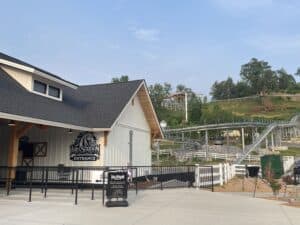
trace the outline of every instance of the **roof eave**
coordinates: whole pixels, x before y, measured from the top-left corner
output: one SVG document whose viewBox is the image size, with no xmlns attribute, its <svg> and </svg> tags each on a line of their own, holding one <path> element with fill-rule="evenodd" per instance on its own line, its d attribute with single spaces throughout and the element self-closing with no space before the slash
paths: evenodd
<svg viewBox="0 0 300 225">
<path fill-rule="evenodd" d="M 76 130 L 83 131 L 98 132 L 105 131 L 109 131 L 112 129 L 110 128 L 93 128 L 71 124 L 53 121 L 41 119 L 25 116 L 24 116 L 13 114 L 8 113 L 0 112 L 0 118 L 10 120 L 18 121 L 22 122 L 49 126 L 62 128 Z"/>
<path fill-rule="evenodd" d="M 2 59 L 0 59 L 0 64 L 1 64 L 15 68 L 21 70 L 34 74 L 38 76 L 42 77 L 60 84 L 71 88 L 73 89 L 77 89 L 78 87 L 78 85 L 76 85 L 70 82 L 68 82 L 62 79 L 57 78 L 53 76 L 39 70 L 38 69 L 27 66 L 22 65 L 8 60 Z"/>
</svg>

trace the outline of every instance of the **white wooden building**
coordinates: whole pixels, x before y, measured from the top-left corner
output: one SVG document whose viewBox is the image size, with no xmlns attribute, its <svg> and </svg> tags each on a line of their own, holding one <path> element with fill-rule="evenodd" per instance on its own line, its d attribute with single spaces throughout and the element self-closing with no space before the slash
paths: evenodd
<svg viewBox="0 0 300 225">
<path fill-rule="evenodd" d="M 151 166 L 151 143 L 154 138 L 162 138 L 163 136 L 144 80 L 138 80 L 129 82 L 80 86 L 67 81 L 53 74 L 0 52 L 0 166 L 13 166 L 31 165 L 38 166 L 56 166 L 60 165 L 69 166 Z"/>
</svg>

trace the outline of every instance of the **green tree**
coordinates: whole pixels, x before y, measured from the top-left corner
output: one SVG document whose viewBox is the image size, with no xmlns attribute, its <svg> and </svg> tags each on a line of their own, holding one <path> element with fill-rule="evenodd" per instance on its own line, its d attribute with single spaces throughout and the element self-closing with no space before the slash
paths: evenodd
<svg viewBox="0 0 300 225">
<path fill-rule="evenodd" d="M 162 101 L 168 97 L 169 97 L 170 93 L 172 89 L 171 84 L 167 83 L 161 84 L 157 83 L 153 85 L 150 85 L 148 89 L 149 89 L 149 93 L 154 106 L 156 110 L 160 110 L 158 109 L 162 108 Z"/>
<path fill-rule="evenodd" d="M 176 87 L 176 92 L 186 92 L 189 96 L 193 96 L 196 94 L 191 90 L 193 89 L 189 88 L 182 84 L 178 84 Z"/>
<path fill-rule="evenodd" d="M 243 97 L 250 96 L 252 93 L 251 88 L 246 82 L 242 81 L 238 81 L 236 84 L 235 88 L 236 92 L 236 95 L 235 96 L 239 98 L 239 97 Z"/>
<path fill-rule="evenodd" d="M 227 99 L 236 97 L 236 88 L 234 83 L 231 77 L 228 77 L 227 80 L 219 82 L 216 81 L 213 85 L 211 89 L 211 93 L 210 94 L 212 95 L 213 99 Z"/>
<path fill-rule="evenodd" d="M 261 60 L 261 61 L 255 58 L 252 58 L 249 62 L 241 66 L 241 69 L 240 74 L 242 79 L 250 86 L 253 93 L 254 94 L 260 94 L 264 95 L 269 92 L 274 88 L 276 88 L 277 84 L 277 78 L 276 73 L 275 73 L 271 70 L 271 66 L 265 61 Z"/>
<path fill-rule="evenodd" d="M 273 91 L 278 91 L 278 78 L 275 72 L 271 70 L 267 70 L 263 75 L 258 84 L 260 87 L 261 88 L 260 93 L 263 95 L 267 94 Z"/>
<path fill-rule="evenodd" d="M 300 67 L 298 67 L 296 72 L 295 75 L 300 77 Z"/>
<path fill-rule="evenodd" d="M 202 103 L 200 98 L 195 95 L 190 98 L 188 106 L 189 123 L 192 124 L 200 124 L 201 120 L 202 110 Z"/>
<path fill-rule="evenodd" d="M 278 78 L 278 87 L 280 90 L 293 89 L 295 88 L 296 84 L 296 82 L 293 76 L 289 74 L 282 68 L 281 69 L 276 71 Z"/>
<path fill-rule="evenodd" d="M 127 75 L 123 75 L 120 77 L 116 77 L 112 78 L 112 82 L 111 80 L 112 83 L 127 82 L 129 81 L 129 77 Z"/>
</svg>

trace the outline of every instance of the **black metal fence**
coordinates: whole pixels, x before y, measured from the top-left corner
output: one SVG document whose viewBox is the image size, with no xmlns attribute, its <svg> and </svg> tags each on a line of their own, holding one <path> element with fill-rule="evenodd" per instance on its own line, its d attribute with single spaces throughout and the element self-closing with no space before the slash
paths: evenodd
<svg viewBox="0 0 300 225">
<path fill-rule="evenodd" d="M 128 173 L 129 181 L 129 189 L 134 189 L 136 193 L 140 190 L 145 189 L 158 189 L 162 190 L 166 188 L 194 187 L 195 183 L 195 166 L 191 165 L 192 166 L 148 166 L 126 167 L 69 167 L 60 166 L 56 167 L 0 167 L 0 186 L 6 193 L 6 195 L 10 195 L 12 190 L 22 189 L 28 191 L 28 201 L 32 201 L 32 193 L 33 189 L 39 189 L 43 197 L 47 198 L 48 189 L 60 188 L 69 189 L 74 198 L 75 204 L 78 204 L 78 190 L 91 190 L 91 199 L 95 200 L 95 190 L 102 190 L 103 196 L 107 182 L 108 173 L 112 171 L 125 171 Z M 213 191 L 213 171 L 211 166 L 204 166 L 200 168 L 201 178 L 204 182 L 203 185 L 198 185 L 197 187 L 208 189 Z"/>
</svg>

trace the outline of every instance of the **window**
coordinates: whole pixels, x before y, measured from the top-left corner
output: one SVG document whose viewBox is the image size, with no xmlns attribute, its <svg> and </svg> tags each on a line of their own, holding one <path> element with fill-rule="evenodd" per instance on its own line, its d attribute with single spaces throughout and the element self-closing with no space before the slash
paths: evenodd
<svg viewBox="0 0 300 225">
<path fill-rule="evenodd" d="M 34 83 L 34 88 L 33 86 L 34 91 L 44 94 L 46 94 L 47 90 L 47 86 L 46 84 L 35 80 Z"/>
<path fill-rule="evenodd" d="M 52 98 L 60 100 L 62 100 L 62 93 L 61 89 L 51 85 L 49 85 L 40 81 L 36 80 L 34 80 L 33 91 L 46 97 Z"/>
<path fill-rule="evenodd" d="M 48 95 L 56 98 L 60 98 L 60 89 L 52 86 L 49 86 L 48 93 Z"/>
</svg>

